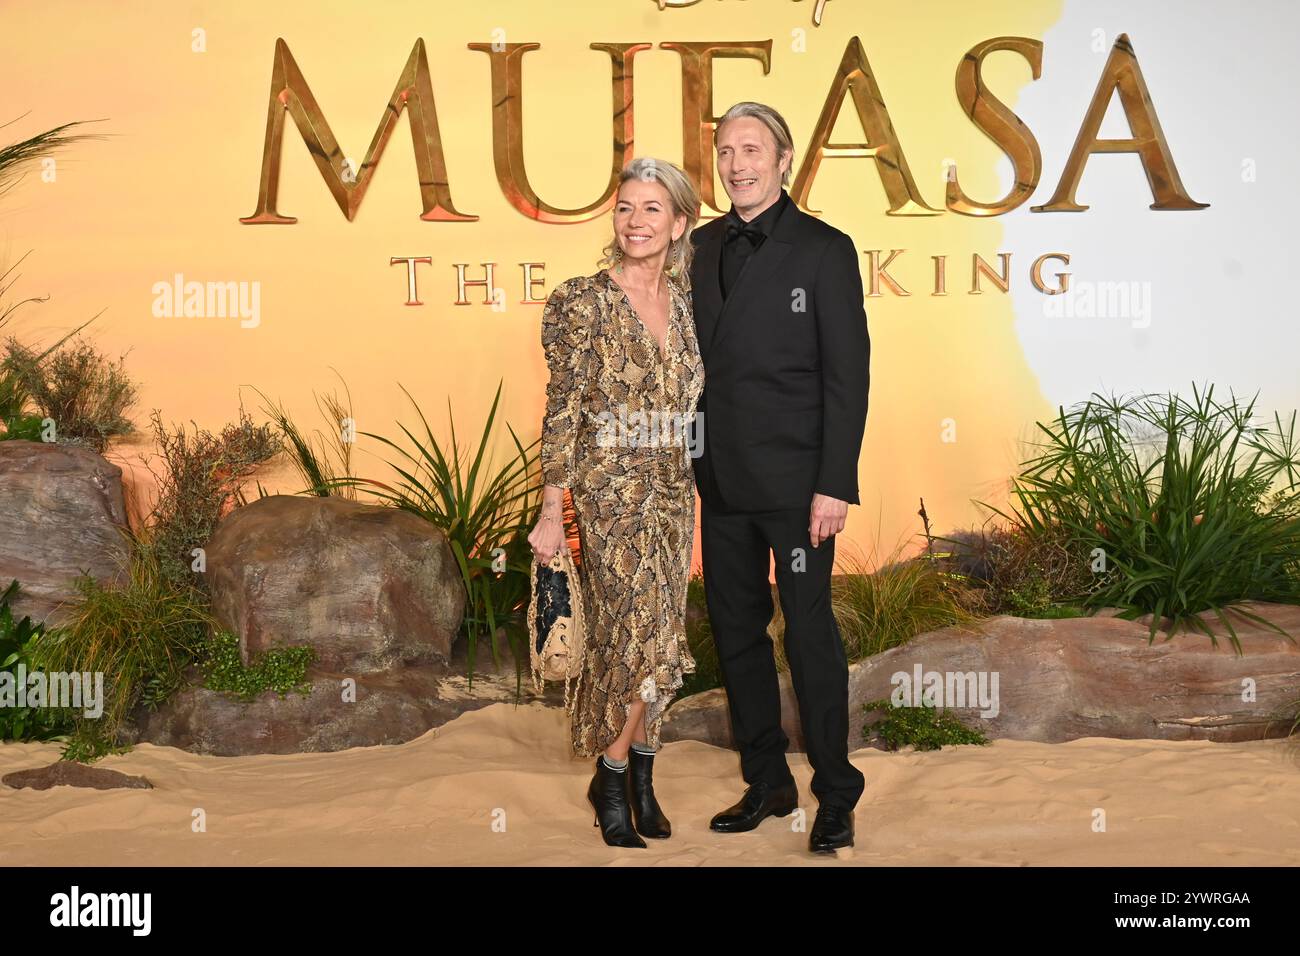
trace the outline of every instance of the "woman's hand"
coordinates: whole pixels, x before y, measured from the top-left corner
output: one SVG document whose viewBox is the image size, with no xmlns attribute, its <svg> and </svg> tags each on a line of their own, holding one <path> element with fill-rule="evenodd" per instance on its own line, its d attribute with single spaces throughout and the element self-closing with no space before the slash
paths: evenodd
<svg viewBox="0 0 1300 956">
<path fill-rule="evenodd" d="M 549 562 L 561 546 L 565 546 L 565 534 L 562 522 L 557 514 L 543 510 L 540 518 L 528 538 L 534 554 L 535 560 L 544 565 Z"/>
</svg>

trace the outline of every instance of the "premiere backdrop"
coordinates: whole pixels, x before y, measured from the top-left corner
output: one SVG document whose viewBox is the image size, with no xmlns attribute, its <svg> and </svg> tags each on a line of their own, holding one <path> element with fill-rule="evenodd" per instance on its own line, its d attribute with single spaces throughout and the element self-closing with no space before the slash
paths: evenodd
<svg viewBox="0 0 1300 956">
<path fill-rule="evenodd" d="M 477 0 L 473 2 L 88 2 L 84 0 L 6 0 L 0 12 L 0 75 L 6 143 L 75 119 L 106 138 L 73 146 L 0 198 L 0 253 L 6 266 L 30 250 L 13 295 L 50 297 L 23 312 L 13 331 L 47 341 L 102 310 L 90 333 L 141 382 L 140 438 L 109 453 L 127 468 L 150 450 L 148 412 L 215 430 L 237 417 L 240 401 L 260 421 L 260 390 L 310 428 L 323 425 L 314 395 L 350 389 L 358 429 L 398 437 L 396 423 L 419 424 L 399 384 L 408 388 L 442 436 L 450 398 L 460 435 L 476 436 L 501 380 L 501 415 L 526 443 L 538 438 L 547 373 L 539 338 L 541 303 L 558 280 L 591 272 L 610 232 L 609 206 L 572 222 L 537 222 L 508 200 L 494 165 L 493 59 L 514 44 L 539 44 L 521 58 L 522 161 L 530 187 L 547 206 L 578 210 L 600 199 L 611 170 L 611 56 L 591 43 L 647 43 L 634 59 L 634 154 L 683 162 L 683 55 L 662 43 L 770 44 L 769 59 L 718 56 L 709 70 L 714 116 L 739 99 L 763 100 L 785 113 L 795 135 L 798 172 L 847 52 L 859 42 L 920 202 L 896 213 L 877 159 L 827 155 L 801 204 L 853 236 L 870 286 L 873 254 L 893 278 L 865 301 L 873 347 L 869 420 L 859 470 L 863 507 L 851 509 L 845 537 L 867 551 L 918 533 L 920 497 L 939 531 L 982 519 L 973 497 L 1000 504 L 1034 422 L 1096 390 L 1187 389 L 1194 380 L 1259 396 L 1263 415 L 1300 406 L 1294 359 L 1300 333 L 1280 292 L 1289 283 L 1285 241 L 1300 209 L 1287 184 L 1299 143 L 1293 101 L 1300 70 L 1287 45 L 1300 23 L 1295 4 L 1247 0 L 1230 8 L 1206 2 L 763 0 Z M 291 118 L 284 125 L 276 207 L 296 225 L 244 224 L 258 209 L 277 40 L 282 38 L 352 171 L 359 169 L 417 41 L 423 40 L 452 204 L 475 222 L 425 221 L 408 111 L 402 112 L 351 222 L 340 209 Z M 1158 210 L 1138 153 L 1096 153 L 1087 158 L 1075 197 L 1086 211 L 1031 212 L 1053 200 L 1095 91 L 1126 34 L 1185 195 L 1206 208 Z M 966 115 L 956 76 L 964 57 L 986 41 L 1008 37 L 1042 43 L 1039 78 L 1022 52 L 994 51 L 979 66 L 984 90 L 1021 118 L 1041 150 L 1042 174 L 1027 201 L 1000 215 L 966 215 L 944 208 L 950 168 L 970 199 L 993 204 L 1011 193 L 1016 178 L 1008 155 Z M 192 316 L 158 290 L 178 283 L 235 283 L 245 294 L 245 312 Z M 458 306 L 457 263 L 478 280 L 491 261 L 503 308 L 487 305 L 480 285 Z M 834 123 L 831 144 L 871 143 L 850 95 Z M 1132 136 L 1117 94 L 1097 135 L 1110 140 Z M 359 438 L 357 470 L 382 478 L 381 447 Z M 1041 271 L 1048 289 L 1069 272 L 1069 294 L 1044 295 L 1030 276 L 1035 259 L 1054 252 Z M 1006 292 L 986 275 L 971 295 L 973 255 L 1008 277 Z M 421 305 L 408 305 L 408 266 L 395 257 L 428 258 L 414 266 Z M 262 480 L 272 490 L 298 490 L 288 469 Z M 935 295 L 935 256 L 946 256 L 946 295 Z M 539 264 L 530 302 L 521 262 Z M 730 206 L 717 180 L 715 217 Z"/>
</svg>

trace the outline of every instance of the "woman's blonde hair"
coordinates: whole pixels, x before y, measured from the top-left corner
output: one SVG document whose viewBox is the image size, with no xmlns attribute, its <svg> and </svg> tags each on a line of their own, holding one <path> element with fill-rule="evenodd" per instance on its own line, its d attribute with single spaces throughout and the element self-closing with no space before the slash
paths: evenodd
<svg viewBox="0 0 1300 956">
<path fill-rule="evenodd" d="M 655 181 L 664 187 L 670 198 L 673 222 L 680 215 L 686 216 L 686 227 L 679 238 L 671 241 L 665 265 L 668 274 L 688 277 L 693 255 L 693 246 L 690 236 L 698 217 L 700 204 L 697 191 L 683 171 L 671 162 L 650 157 L 639 157 L 630 161 L 621 172 L 618 186 L 634 178 L 644 182 Z M 603 267 L 611 266 L 622 256 L 616 234 L 605 247 L 599 265 Z"/>
</svg>

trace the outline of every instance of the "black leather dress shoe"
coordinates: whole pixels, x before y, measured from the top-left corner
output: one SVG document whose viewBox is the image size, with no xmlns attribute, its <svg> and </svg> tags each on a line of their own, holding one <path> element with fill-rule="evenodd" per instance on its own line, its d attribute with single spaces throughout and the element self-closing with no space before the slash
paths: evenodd
<svg viewBox="0 0 1300 956">
<path fill-rule="evenodd" d="M 742 832 L 754 829 L 768 815 L 786 816 L 799 806 L 797 788 L 793 780 L 778 788 L 764 782 L 755 783 L 748 788 L 739 802 L 715 815 L 710 822 L 710 829 L 721 832 Z"/>
<path fill-rule="evenodd" d="M 853 811 L 835 807 L 819 807 L 809 838 L 809 847 L 812 852 L 833 852 L 835 849 L 854 846 L 854 816 Z"/>
</svg>

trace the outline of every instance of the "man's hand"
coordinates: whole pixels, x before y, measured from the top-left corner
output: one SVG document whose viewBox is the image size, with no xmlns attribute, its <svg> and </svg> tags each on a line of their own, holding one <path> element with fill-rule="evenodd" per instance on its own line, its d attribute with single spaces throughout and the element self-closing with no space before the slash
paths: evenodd
<svg viewBox="0 0 1300 956">
<path fill-rule="evenodd" d="M 821 542 L 844 529 L 849 502 L 815 492 L 811 503 L 809 531 L 813 547 L 818 547 Z"/>
</svg>

